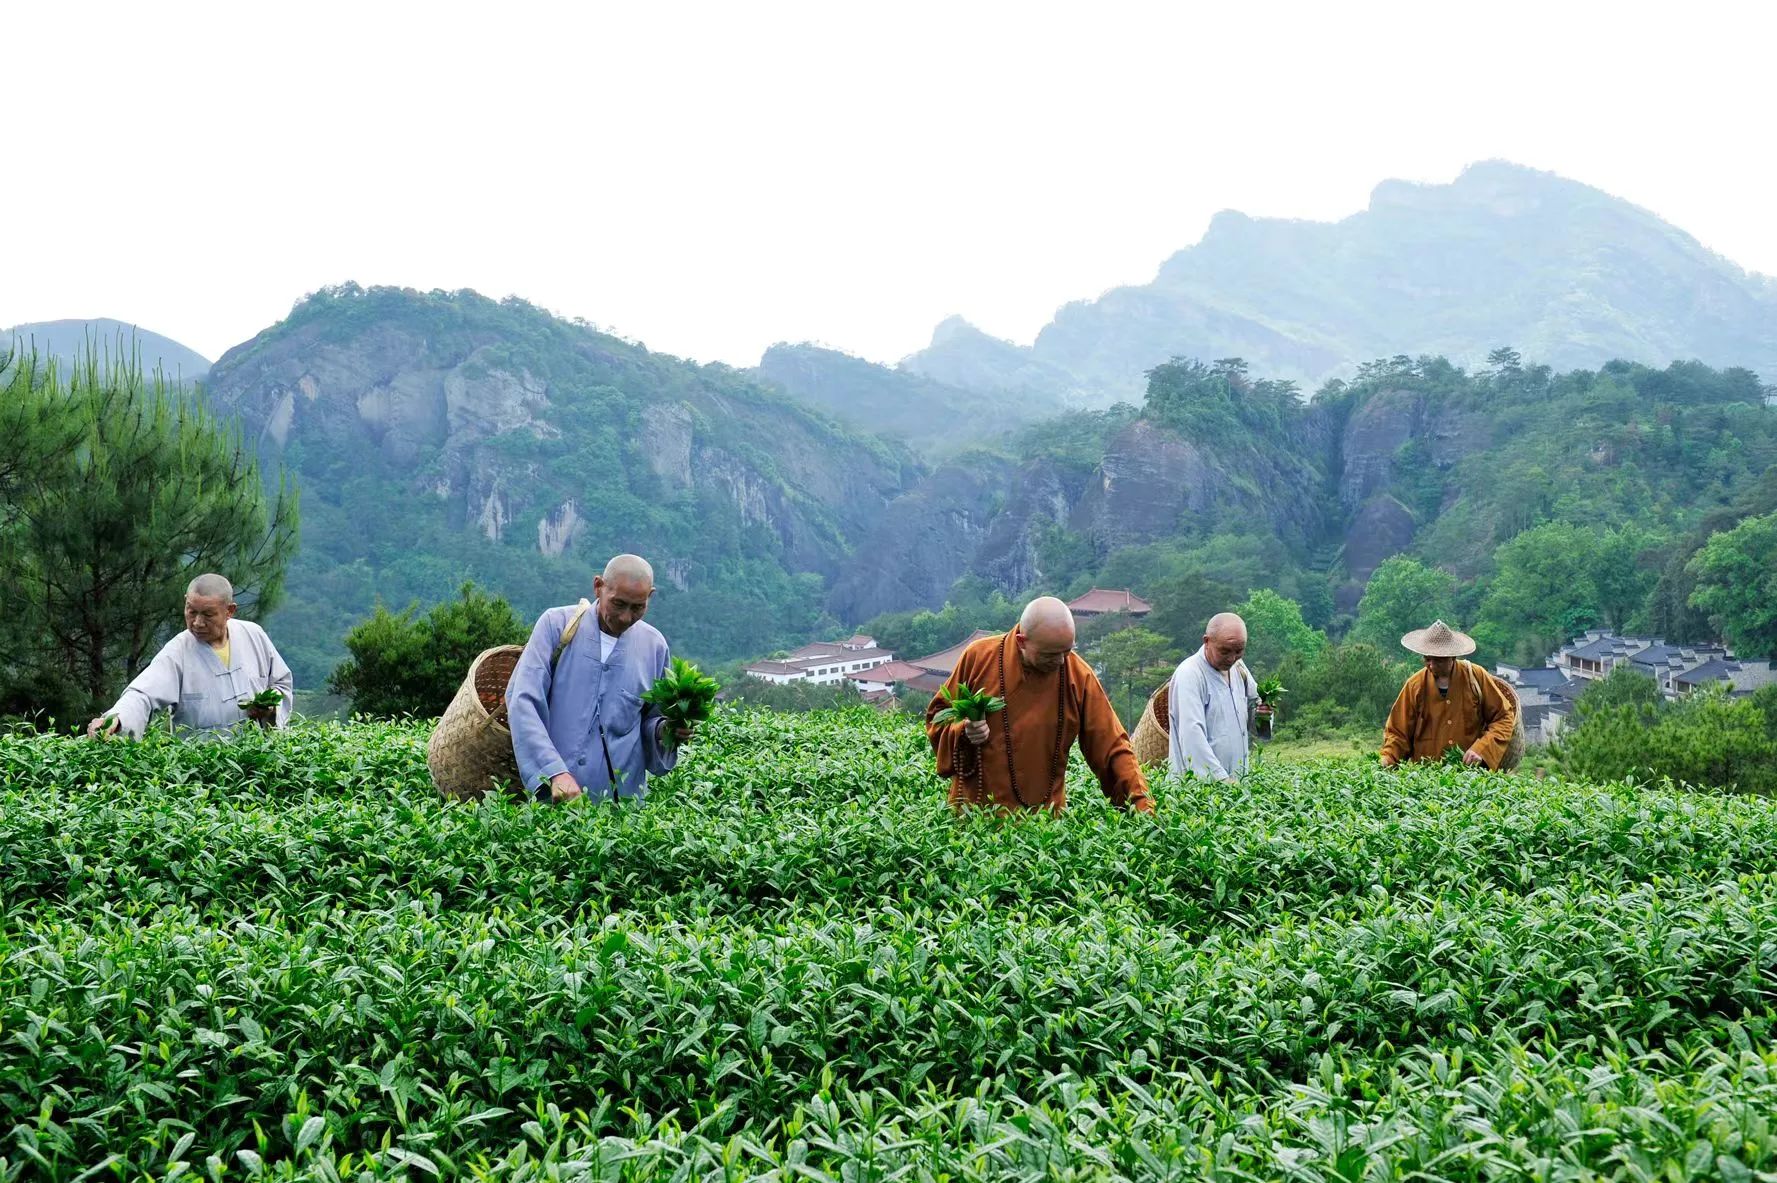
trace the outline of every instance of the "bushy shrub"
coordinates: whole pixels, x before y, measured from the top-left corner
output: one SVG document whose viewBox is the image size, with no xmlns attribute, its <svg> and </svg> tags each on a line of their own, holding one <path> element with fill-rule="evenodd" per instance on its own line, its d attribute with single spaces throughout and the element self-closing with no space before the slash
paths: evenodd
<svg viewBox="0 0 1777 1183">
<path fill-rule="evenodd" d="M 379 604 L 374 615 L 351 630 L 345 642 L 351 656 L 336 669 L 328 681 L 329 690 L 350 697 L 355 713 L 380 717 L 437 716 L 443 713 L 475 657 L 490 646 L 525 643 L 530 632 L 503 597 L 487 595 L 465 582 L 457 598 L 435 606 L 425 617 L 416 619 L 417 604 L 395 615 Z"/>
</svg>

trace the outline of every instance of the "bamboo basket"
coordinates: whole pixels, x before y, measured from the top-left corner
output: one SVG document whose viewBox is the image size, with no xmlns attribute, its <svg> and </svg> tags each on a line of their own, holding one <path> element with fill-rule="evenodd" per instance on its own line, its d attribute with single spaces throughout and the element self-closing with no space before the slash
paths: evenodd
<svg viewBox="0 0 1777 1183">
<path fill-rule="evenodd" d="M 427 744 L 427 764 L 435 785 L 444 796 L 463 801 L 479 801 L 491 789 L 498 788 L 526 801 L 531 798 L 521 783 L 506 712 L 505 693 L 511 674 L 524 650 L 522 645 L 502 645 L 485 650 L 477 656 Z M 582 598 L 557 643 L 550 660 L 551 671 L 571 642 L 592 604 Z"/>
<path fill-rule="evenodd" d="M 1150 696 L 1131 738 L 1132 747 L 1139 765 L 1145 768 L 1166 763 L 1169 758 L 1169 716 L 1170 678 Z"/>
<path fill-rule="evenodd" d="M 524 647 L 507 645 L 488 649 L 479 654 L 433 732 L 427 747 L 427 763 L 436 787 L 446 797 L 466 801 L 480 800 L 490 788 L 500 787 L 518 796 L 524 795 L 518 787 L 519 777 L 504 701 L 505 688 Z"/>
</svg>

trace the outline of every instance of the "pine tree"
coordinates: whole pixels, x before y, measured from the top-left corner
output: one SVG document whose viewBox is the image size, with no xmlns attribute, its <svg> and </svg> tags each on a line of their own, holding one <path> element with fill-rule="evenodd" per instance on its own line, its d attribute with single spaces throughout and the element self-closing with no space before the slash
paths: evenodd
<svg viewBox="0 0 1777 1183">
<path fill-rule="evenodd" d="M 0 479 L 0 586 L 8 587 L 12 652 L 0 652 L 0 676 L 16 706 L 20 688 L 62 682 L 79 710 L 101 708 L 179 627 L 185 586 L 194 575 L 213 570 L 231 579 L 249 615 L 262 614 L 277 604 L 297 533 L 297 491 L 284 481 L 270 494 L 237 431 L 218 422 L 191 393 L 170 388 L 159 373 L 145 375 L 135 352 L 118 351 L 126 360 L 103 362 L 90 346 L 66 374 L 27 355 L 5 371 L 6 430 L 29 442 L 29 462 L 10 464 Z"/>
</svg>

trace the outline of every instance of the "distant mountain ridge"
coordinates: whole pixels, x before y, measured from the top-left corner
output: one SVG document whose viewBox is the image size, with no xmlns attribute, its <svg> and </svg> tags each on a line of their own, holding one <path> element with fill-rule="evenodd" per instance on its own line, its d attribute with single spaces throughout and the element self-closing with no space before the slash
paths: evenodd
<svg viewBox="0 0 1777 1183">
<path fill-rule="evenodd" d="M 1491 345 L 1509 345 L 1558 369 L 1594 368 L 1616 358 L 1660 366 L 1677 359 L 1748 368 L 1777 381 L 1777 280 L 1743 270 L 1645 209 L 1578 182 L 1504 162 L 1483 162 L 1446 185 L 1386 181 L 1376 187 L 1367 209 L 1335 223 L 1255 218 L 1230 210 L 1216 215 L 1200 242 L 1170 257 L 1149 284 L 1121 287 L 1062 307 L 1028 348 L 995 339 L 954 318 L 939 325 L 929 346 L 901 363 L 909 371 L 977 391 L 1028 389 L 1063 395 L 1088 406 L 1141 399 L 1145 372 L 1175 356 L 1242 357 L 1257 371 L 1296 381 L 1307 391 L 1376 357 L 1435 355 L 1474 364 Z"/>
<path fill-rule="evenodd" d="M 196 351 L 172 339 L 128 323 L 108 318 L 68 319 L 22 324 L 0 330 L 0 353 L 10 348 L 35 348 L 41 359 L 55 358 L 62 366 L 71 363 L 90 342 L 102 358 L 117 351 L 120 338 L 124 349 L 138 348 L 144 370 L 151 373 L 158 366 L 169 380 L 198 381 L 208 373 L 212 363 Z"/>
</svg>

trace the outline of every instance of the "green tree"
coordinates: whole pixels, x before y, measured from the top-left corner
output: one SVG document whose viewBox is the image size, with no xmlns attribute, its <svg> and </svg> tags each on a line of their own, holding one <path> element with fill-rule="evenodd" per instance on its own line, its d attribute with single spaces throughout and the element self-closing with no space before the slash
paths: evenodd
<svg viewBox="0 0 1777 1183">
<path fill-rule="evenodd" d="M 1522 661 L 1537 660 L 1565 639 L 1599 623 L 1598 595 L 1594 577 L 1597 543 L 1594 532 L 1565 523 L 1546 523 L 1518 534 L 1496 550 L 1497 571 L 1483 600 L 1478 631 L 1488 647 Z"/>
<path fill-rule="evenodd" d="M 442 715 L 476 656 L 486 649 L 501 645 L 524 644 L 530 631 L 504 598 L 481 593 L 472 583 L 464 583 L 456 599 L 436 605 L 422 618 L 415 619 L 417 605 L 411 604 L 398 615 L 379 604 L 372 617 L 350 630 L 344 641 L 351 656 L 334 670 L 327 685 L 332 692 L 350 697 L 355 713 L 382 717 Z"/>
<path fill-rule="evenodd" d="M 1575 703 L 1574 718 L 1579 724 L 1604 711 L 1628 708 L 1645 724 L 1652 724 L 1665 702 L 1655 678 L 1637 671 L 1627 663 L 1616 667 L 1608 676 L 1589 684 Z"/>
<path fill-rule="evenodd" d="M 1316 654 L 1288 656 L 1276 672 L 1288 690 L 1281 713 L 1281 735 L 1327 734 L 1354 730 L 1379 731 L 1404 681 L 1420 666 L 1417 660 L 1405 660 L 1397 641 L 1386 648 L 1359 641 L 1322 647 Z"/>
<path fill-rule="evenodd" d="M 33 442 L 34 456 L 8 473 L 0 502 L 0 585 L 7 588 L 12 651 L 0 676 L 8 685 L 64 685 L 75 714 L 103 706 L 179 625 L 185 587 L 194 575 L 213 570 L 231 579 L 249 614 L 262 615 L 276 605 L 297 536 L 297 498 L 284 481 L 270 494 L 238 434 L 156 376 L 145 376 L 136 358 L 102 364 L 90 350 L 66 371 L 21 359 L 6 373 L 7 422 L 34 424 L 19 437 Z M 56 445 L 71 431 L 82 443 L 72 450 Z"/>
<path fill-rule="evenodd" d="M 1257 677 L 1277 670 L 1287 657 L 1314 658 L 1327 645 L 1325 634 L 1309 626 L 1303 618 L 1300 605 L 1268 589 L 1254 589 L 1244 602 L 1234 609 L 1245 621 L 1249 633 L 1245 661 Z"/>
<path fill-rule="evenodd" d="M 1348 640 L 1368 644 L 1385 653 L 1399 652 L 1401 636 L 1412 630 L 1425 627 L 1439 618 L 1451 624 L 1455 616 L 1456 579 L 1448 573 L 1406 555 L 1396 555 L 1384 561 L 1373 573 L 1358 606 L 1357 618 Z"/>
<path fill-rule="evenodd" d="M 1642 707 L 1631 704 L 1602 708 L 1562 734 L 1555 753 L 1562 768 L 1570 774 L 1588 779 L 1665 778 L 1687 784 L 1768 793 L 1777 791 L 1777 740 L 1771 736 L 1767 719 L 1759 704 L 1747 699 L 1735 700 L 1719 687 L 1694 692 L 1678 702 L 1657 708 L 1651 722 Z"/>
<path fill-rule="evenodd" d="M 1182 651 L 1192 652 L 1200 645 L 1206 623 L 1216 613 L 1227 610 L 1240 599 L 1241 592 L 1228 582 L 1192 571 L 1155 585 L 1152 598 L 1153 608 L 1145 619 L 1145 626 L 1163 635 Z"/>
<path fill-rule="evenodd" d="M 1730 530 L 1712 535 L 1688 566 L 1698 581 L 1689 601 L 1693 606 L 1706 612 L 1742 655 L 1777 655 L 1777 512 L 1745 520 Z"/>
<path fill-rule="evenodd" d="M 1164 635 L 1144 627 L 1130 627 L 1110 634 L 1098 642 L 1089 659 L 1102 666 L 1119 716 L 1127 722 L 1139 718 L 1139 709 L 1160 679 L 1158 671 L 1176 662 L 1176 652 Z"/>
</svg>

